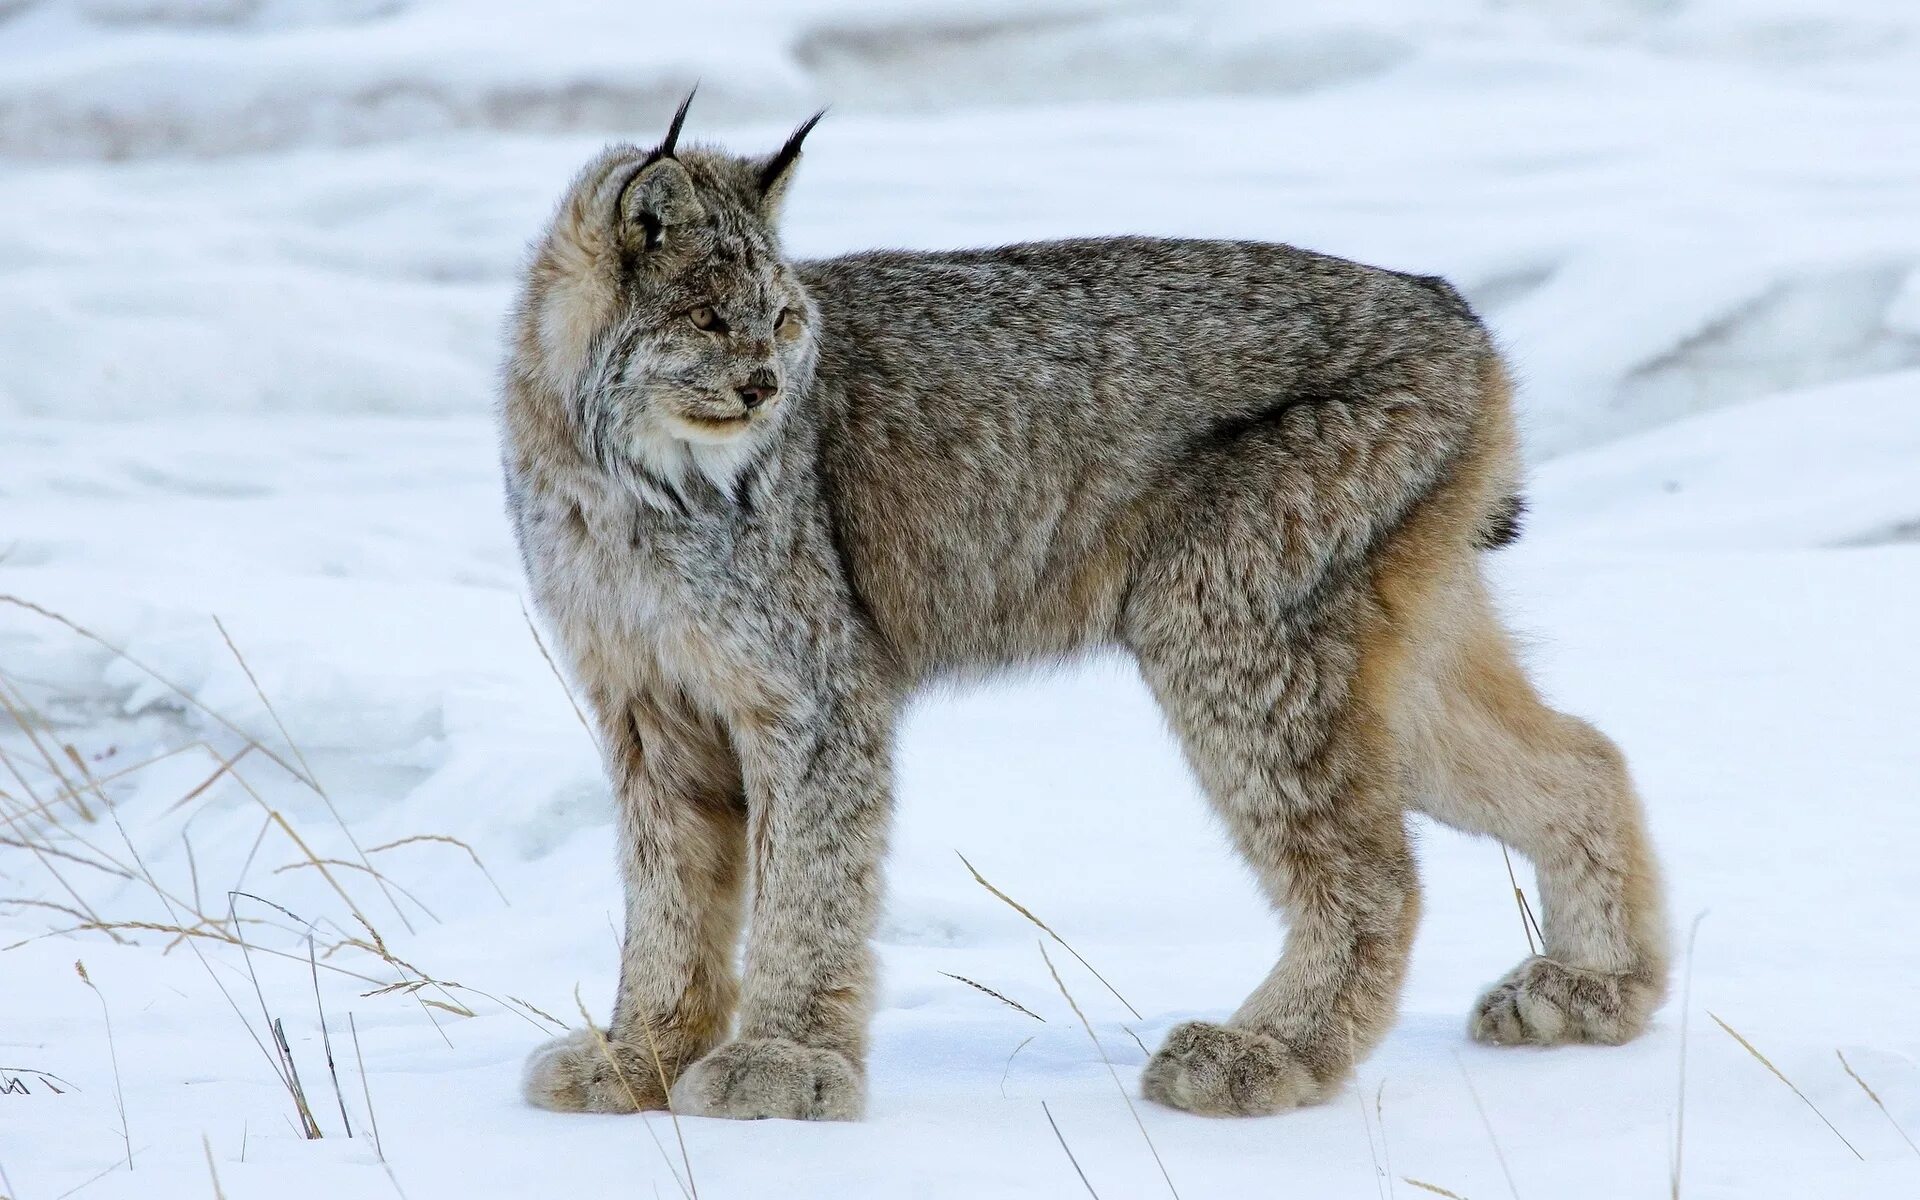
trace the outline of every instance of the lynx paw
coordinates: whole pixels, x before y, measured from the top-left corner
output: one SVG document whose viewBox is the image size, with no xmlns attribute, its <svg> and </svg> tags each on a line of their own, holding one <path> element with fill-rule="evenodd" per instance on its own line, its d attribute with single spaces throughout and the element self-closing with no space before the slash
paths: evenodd
<svg viewBox="0 0 1920 1200">
<path fill-rule="evenodd" d="M 538 1107 L 563 1112 L 625 1113 L 666 1107 L 657 1069 L 649 1055 L 642 1049 L 591 1030 L 579 1030 L 544 1044 L 528 1057 L 521 1087 L 528 1102 Z"/>
<path fill-rule="evenodd" d="M 679 1113 L 740 1119 L 779 1118 L 815 1120 L 856 1120 L 865 1108 L 862 1076 L 844 1056 L 830 1050 L 805 1046 L 781 1038 L 739 1040 L 722 1046 L 692 1065 L 671 1089 L 674 1108 Z"/>
<path fill-rule="evenodd" d="M 1488 991 L 1476 1004 L 1469 1026 L 1470 1037 L 1485 1044 L 1550 1046 L 1572 1043 L 1622 1044 L 1641 1033 L 1662 995 L 1658 982 L 1633 973 L 1606 973 L 1573 968 L 1539 955 L 1524 961 Z"/>
<path fill-rule="evenodd" d="M 1176 1026 L 1142 1072 L 1143 1095 L 1161 1104 L 1208 1116 L 1245 1116 L 1270 1114 L 1311 1102 L 1318 1098 L 1318 1084 L 1292 1051 L 1279 1040 L 1256 1032 L 1196 1021 Z"/>
</svg>

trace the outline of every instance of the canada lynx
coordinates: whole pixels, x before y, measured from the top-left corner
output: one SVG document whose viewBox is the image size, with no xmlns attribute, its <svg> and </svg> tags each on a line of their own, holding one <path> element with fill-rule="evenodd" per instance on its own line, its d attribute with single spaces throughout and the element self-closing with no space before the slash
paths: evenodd
<svg viewBox="0 0 1920 1200">
<path fill-rule="evenodd" d="M 627 927 L 611 1028 L 556 1040 L 529 1059 L 525 1094 L 549 1109 L 606 1111 L 665 1106 L 717 1116 L 848 1119 L 861 1115 L 893 730 L 904 701 L 927 681 L 1113 646 L 1133 653 L 1212 802 L 1292 932 L 1279 964 L 1229 1020 L 1178 1025 L 1143 1073 L 1147 1097 L 1202 1114 L 1265 1114 L 1328 1097 L 1391 1023 L 1418 912 L 1417 881 L 1403 820 L 1409 809 L 1508 843 L 1539 868 L 1545 945 L 1479 999 L 1471 1036 L 1491 1043 L 1621 1042 L 1641 1031 L 1665 989 L 1664 927 L 1655 864 L 1620 754 L 1604 735 L 1540 702 L 1489 603 L 1477 557 L 1514 532 L 1517 460 L 1507 381 L 1483 327 L 1451 286 L 1274 244 L 1109 238 L 942 253 L 877 252 L 803 263 L 783 257 L 774 227 L 808 124 L 764 160 L 677 145 L 685 104 L 659 148 L 610 147 L 574 180 L 528 266 L 511 333 L 502 412 L 508 502 L 534 597 L 591 709 L 619 802 Z"/>
</svg>

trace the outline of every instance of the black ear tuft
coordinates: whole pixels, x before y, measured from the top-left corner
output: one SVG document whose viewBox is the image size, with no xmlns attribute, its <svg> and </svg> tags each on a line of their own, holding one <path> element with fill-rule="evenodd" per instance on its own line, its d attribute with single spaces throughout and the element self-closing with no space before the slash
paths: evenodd
<svg viewBox="0 0 1920 1200">
<path fill-rule="evenodd" d="M 763 196 L 773 192 L 799 157 L 804 140 L 826 113 L 827 109 L 822 109 L 801 124 L 774 155 L 762 166 L 758 179 L 759 189 Z"/>
<path fill-rule="evenodd" d="M 698 90 L 697 83 L 689 92 L 677 108 L 664 139 L 647 155 L 643 167 L 661 159 L 674 157 L 678 138 L 682 130 L 691 102 Z"/>
</svg>

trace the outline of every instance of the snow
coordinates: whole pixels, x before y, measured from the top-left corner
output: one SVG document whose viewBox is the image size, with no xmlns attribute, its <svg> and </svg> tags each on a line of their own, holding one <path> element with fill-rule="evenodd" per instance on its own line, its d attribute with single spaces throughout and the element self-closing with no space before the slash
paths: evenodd
<svg viewBox="0 0 1920 1200">
<path fill-rule="evenodd" d="M 1501 596 L 1550 694 L 1621 741 L 1646 799 L 1682 929 L 1702 911 L 1689 994 L 1628 1048 L 1498 1052 L 1465 1041 L 1466 1006 L 1527 949 L 1498 847 L 1420 826 L 1427 909 L 1399 1024 L 1332 1104 L 1267 1120 L 1216 1123 L 1134 1102 L 1182 1197 L 1418 1195 L 1408 1177 L 1468 1195 L 1529 1198 L 1665 1193 L 1685 1027 L 1686 1196 L 1912 1195 L 1920 1160 L 1834 1056 L 1840 1049 L 1908 1133 L 1920 1135 L 1920 863 L 1913 858 L 1920 502 L 1920 13 L 1898 0 L 1566 0 L 1325 3 L 745 4 L 720 21 L 641 7 L 378 0 L 0 1 L 0 593 L 44 608 L 0 604 L 0 681 L 9 704 L 35 710 L 51 766 L 12 721 L 0 721 L 4 838 L 0 888 L 0 1195 L 171 1197 L 232 1197 L 676 1195 L 683 1156 L 667 1118 L 556 1117 L 519 1102 L 518 1063 L 553 1018 L 603 1017 L 614 986 L 612 809 L 590 744 L 528 630 L 500 505 L 490 410 L 498 325 L 522 250 L 571 172 L 608 136 L 648 139 L 696 76 L 695 136 L 764 147 L 828 99 L 788 214 L 798 254 L 1125 231 L 1276 238 L 1459 280 L 1522 368 L 1532 510 L 1526 538 L 1492 560 Z M 1048 1114 L 1100 1197 L 1161 1195 L 1167 1186 L 1095 1047 L 1054 985 L 1030 925 L 975 884 L 955 852 L 1058 929 L 1142 1016 L 1052 943 L 1047 947 L 1129 1092 L 1147 1047 L 1178 1020 L 1227 1013 L 1270 965 L 1280 933 L 1225 846 L 1130 666 L 1104 661 L 923 700 L 904 730 L 869 1118 L 858 1126 L 679 1122 L 702 1196 L 1069 1196 L 1081 1191 Z M 156 925 L 224 915 L 233 888 L 313 920 L 321 949 L 373 924 L 394 956 L 466 989 L 362 995 L 402 975 L 360 948 L 309 965 L 300 923 L 243 897 L 252 964 L 231 944 L 123 929 L 119 945 L 48 903 Z M 263 1050 L 264 1009 L 281 1020 L 325 1139 L 304 1141 Z M 110 797 L 25 814 L 71 766 L 71 743 Z M 1861 1159 L 1707 1015 L 1746 1035 L 1858 1149 Z M 315 1005 L 316 978 L 341 1084 L 336 1102 Z M 947 976 L 977 980 L 1046 1018 L 1038 1022 Z M 375 1154 L 349 1013 L 387 1165 Z M 121 864 L 130 879 L 46 851 Z"/>
</svg>

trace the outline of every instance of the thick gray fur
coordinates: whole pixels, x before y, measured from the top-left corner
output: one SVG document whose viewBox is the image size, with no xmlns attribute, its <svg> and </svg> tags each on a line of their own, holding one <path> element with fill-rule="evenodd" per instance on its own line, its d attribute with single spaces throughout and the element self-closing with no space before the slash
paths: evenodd
<svg viewBox="0 0 1920 1200">
<path fill-rule="evenodd" d="M 893 731 L 903 704 L 930 682 L 1112 647 L 1134 654 L 1229 831 L 1294 934 L 1275 971 L 1226 1025 L 1183 1025 L 1146 1071 L 1147 1095 L 1201 1113 L 1268 1112 L 1325 1097 L 1390 1024 L 1418 905 L 1402 814 L 1417 806 L 1532 853 L 1547 880 L 1547 967 L 1524 967 L 1481 1003 L 1476 1028 L 1489 1041 L 1619 1040 L 1643 1026 L 1665 978 L 1657 883 L 1625 772 L 1604 737 L 1538 703 L 1483 598 L 1476 555 L 1511 511 L 1517 474 L 1505 377 L 1482 324 L 1449 285 L 1268 243 L 1106 238 L 939 253 L 882 252 L 790 263 L 775 230 L 798 144 L 772 159 L 614 146 L 577 177 L 531 259 L 510 335 L 502 413 L 508 500 L 536 604 L 591 711 L 619 799 L 628 927 L 609 1041 L 576 1033 L 530 1062 L 526 1094 L 552 1109 L 659 1107 L 731 1117 L 853 1118 L 861 1113 Z M 1568 988 L 1566 971 L 1605 978 L 1607 986 Z"/>
</svg>

